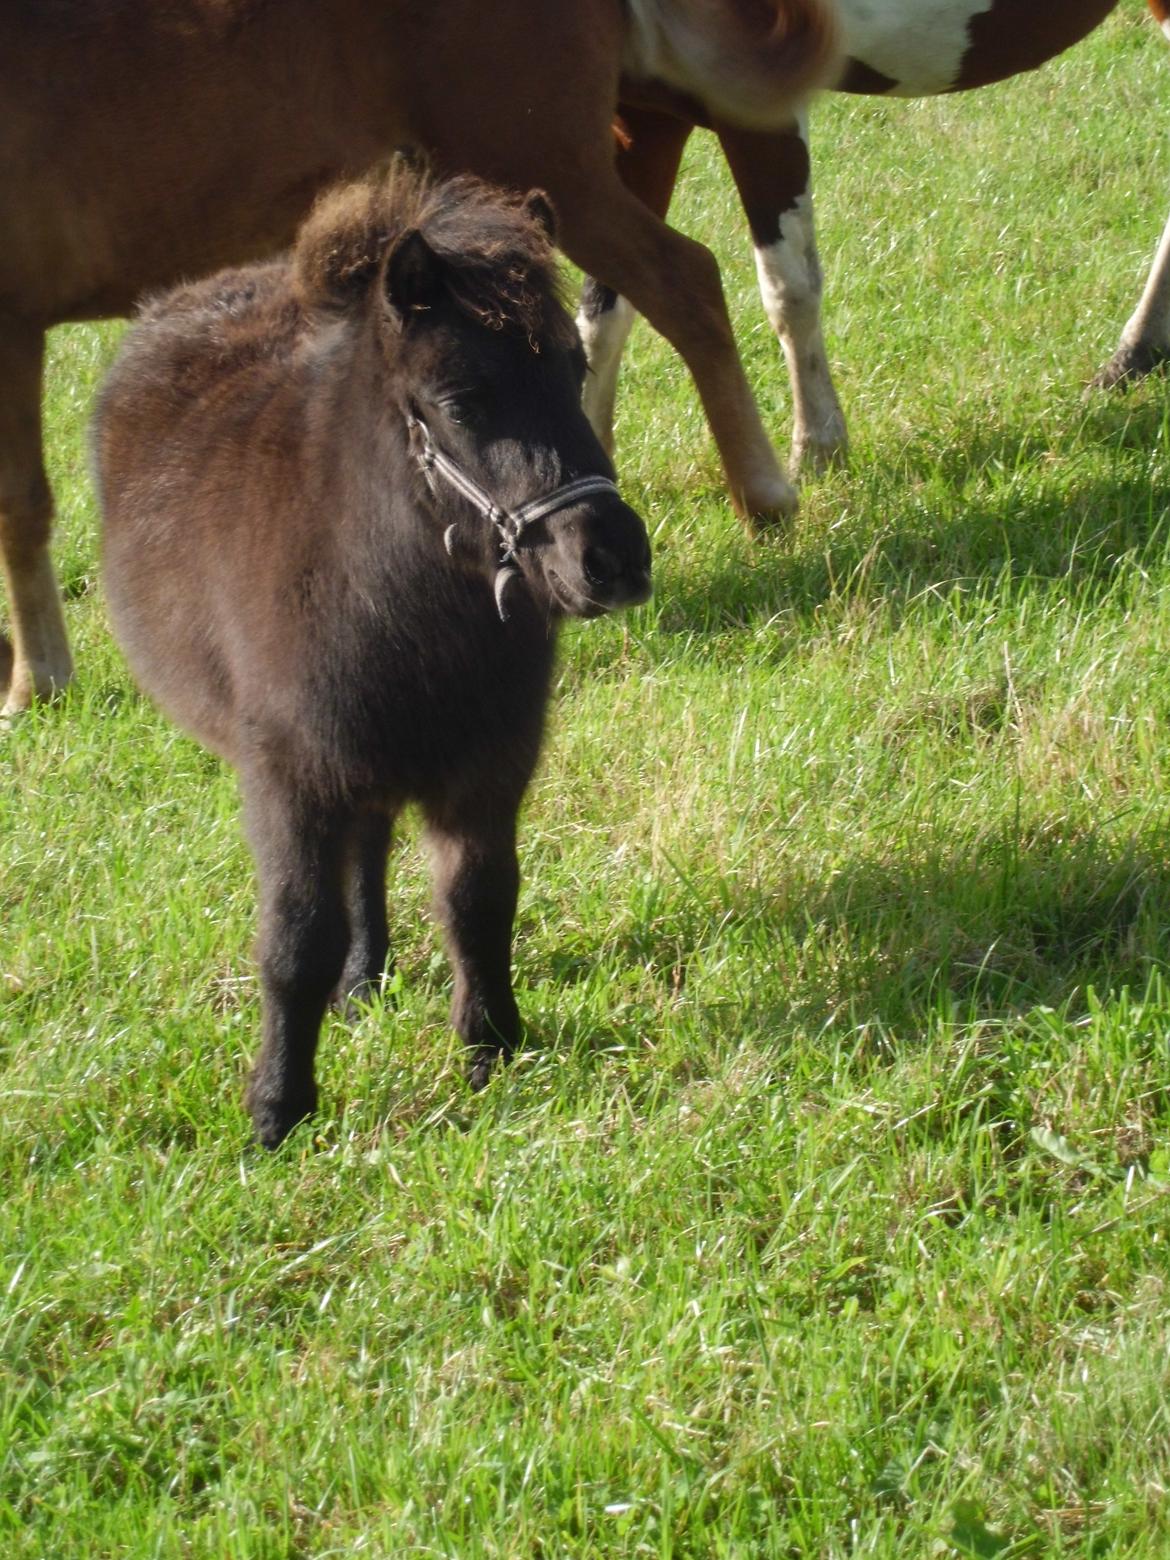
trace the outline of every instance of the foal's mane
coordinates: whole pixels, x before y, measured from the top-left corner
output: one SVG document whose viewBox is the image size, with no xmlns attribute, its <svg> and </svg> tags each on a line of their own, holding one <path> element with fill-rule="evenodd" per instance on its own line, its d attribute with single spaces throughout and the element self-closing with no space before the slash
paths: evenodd
<svg viewBox="0 0 1170 1560">
<path fill-rule="evenodd" d="M 443 262 L 448 293 L 467 316 L 491 329 L 517 329 L 532 338 L 549 330 L 571 334 L 551 238 L 524 197 L 505 192 L 466 174 L 437 181 L 399 159 L 389 169 L 323 194 L 300 230 L 293 255 L 294 288 L 305 309 L 347 313 L 365 305 L 387 252 L 404 233 L 416 229 Z"/>
</svg>

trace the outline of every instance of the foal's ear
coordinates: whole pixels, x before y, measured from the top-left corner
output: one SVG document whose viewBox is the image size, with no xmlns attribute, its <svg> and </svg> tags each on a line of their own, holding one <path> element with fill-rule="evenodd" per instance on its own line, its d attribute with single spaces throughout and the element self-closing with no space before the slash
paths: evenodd
<svg viewBox="0 0 1170 1560">
<path fill-rule="evenodd" d="M 442 261 L 418 229 L 409 229 L 398 239 L 389 252 L 385 270 L 385 295 L 391 307 L 405 321 L 415 312 L 428 309 L 436 302 L 444 286 L 444 269 Z"/>
<path fill-rule="evenodd" d="M 557 219 L 554 207 L 545 192 L 539 189 L 532 189 L 524 199 L 524 208 L 526 212 L 544 232 L 550 244 L 555 244 L 557 236 Z"/>
</svg>

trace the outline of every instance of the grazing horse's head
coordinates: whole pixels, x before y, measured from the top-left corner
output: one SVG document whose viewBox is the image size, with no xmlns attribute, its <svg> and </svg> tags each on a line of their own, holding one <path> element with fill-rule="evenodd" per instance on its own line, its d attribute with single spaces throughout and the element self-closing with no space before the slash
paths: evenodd
<svg viewBox="0 0 1170 1560">
<path fill-rule="evenodd" d="M 418 465 L 420 499 L 449 553 L 483 570 L 493 584 L 502 617 L 513 590 L 525 587 L 543 609 L 587 617 L 649 597 L 651 550 L 642 520 L 617 494 L 611 465 L 580 406 L 586 359 L 575 328 L 561 300 L 552 247 L 555 217 L 539 191 L 521 200 L 464 177 L 433 184 L 401 167 L 388 180 L 360 185 L 323 200 L 303 230 L 296 253 L 299 287 L 305 302 L 348 312 L 361 306 L 378 347 L 385 410 Z"/>
</svg>

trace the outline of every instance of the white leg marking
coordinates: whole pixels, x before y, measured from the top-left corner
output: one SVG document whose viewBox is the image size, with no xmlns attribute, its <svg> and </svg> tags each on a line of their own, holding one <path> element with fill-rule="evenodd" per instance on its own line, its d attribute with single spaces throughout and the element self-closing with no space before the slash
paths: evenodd
<svg viewBox="0 0 1170 1560">
<path fill-rule="evenodd" d="M 1170 220 L 1163 232 L 1148 279 L 1137 307 L 1124 328 L 1117 350 L 1090 383 L 1092 389 L 1113 388 L 1141 377 L 1170 362 Z"/>
<path fill-rule="evenodd" d="M 1122 345 L 1131 348 L 1146 346 L 1164 351 L 1170 348 L 1170 220 L 1163 233 L 1139 303 L 1122 333 Z"/>
<path fill-rule="evenodd" d="M 812 199 L 807 193 L 799 198 L 795 209 L 780 217 L 780 240 L 755 251 L 760 292 L 766 312 L 780 340 L 787 362 L 794 400 L 793 468 L 821 466 L 847 448 L 847 432 L 825 351 L 820 318 L 822 274 L 815 242 Z"/>
<path fill-rule="evenodd" d="M 1170 359 L 1170 219 L 1163 232 L 1139 302 L 1123 329 L 1117 351 L 1093 381 L 1094 387 L 1109 387 L 1146 373 Z M 1170 40 L 1170 17 L 1159 22 L 1164 33 Z"/>
<path fill-rule="evenodd" d="M 589 364 L 582 396 L 584 410 L 606 451 L 612 455 L 614 444 L 613 426 L 618 375 L 622 353 L 637 312 L 627 300 L 619 296 L 614 307 L 596 316 L 587 317 L 583 310 L 578 314 L 577 323 Z"/>
</svg>

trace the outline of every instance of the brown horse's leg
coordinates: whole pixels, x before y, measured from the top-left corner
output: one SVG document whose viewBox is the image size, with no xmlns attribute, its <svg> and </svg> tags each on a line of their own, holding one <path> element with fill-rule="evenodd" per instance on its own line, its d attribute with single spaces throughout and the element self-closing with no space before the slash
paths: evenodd
<svg viewBox="0 0 1170 1560">
<path fill-rule="evenodd" d="M 589 361 L 589 372 L 583 392 L 583 407 L 608 454 L 614 447 L 613 425 L 618 375 L 622 352 L 636 313 L 625 298 L 591 278 L 586 278 L 577 322 Z M 685 119 L 647 109 L 629 108 L 623 110 L 617 166 L 623 182 L 657 217 L 664 218 L 669 207 L 682 154 L 692 127 Z"/>
<path fill-rule="evenodd" d="M 392 816 L 383 812 L 364 812 L 356 819 L 347 843 L 345 881 L 345 893 L 348 916 L 349 946 L 343 971 L 335 993 L 335 1001 L 342 1007 L 354 999 L 360 1000 L 374 994 L 386 969 L 389 950 L 389 938 L 386 907 L 386 866 L 392 826 Z"/>
<path fill-rule="evenodd" d="M 294 1126 L 317 1108 L 314 1060 L 321 1022 L 344 967 L 349 936 L 344 887 L 345 852 L 353 821 L 299 796 L 279 783 L 249 773 L 242 777 L 246 829 L 255 859 L 260 901 L 260 926 L 257 944 L 263 1003 L 263 1039 L 245 1095 L 257 1139 L 268 1148 L 276 1147 Z"/>
<path fill-rule="evenodd" d="M 60 600 L 49 554 L 52 501 L 42 459 L 40 406 L 44 344 L 43 330 L 23 323 L 0 320 L 0 552 L 11 611 L 12 629 L 11 652 L 0 638 L 0 680 L 10 659 L 11 665 L 2 714 L 9 715 L 26 709 L 35 698 L 47 697 L 70 681 L 72 667 Z"/>
<path fill-rule="evenodd" d="M 833 383 L 821 329 L 822 272 L 815 241 L 807 126 L 795 119 L 790 130 L 765 134 L 719 127 L 718 134 L 750 224 L 762 301 L 785 354 L 794 398 L 793 471 L 821 468 L 847 451 L 846 424 Z"/>
<path fill-rule="evenodd" d="M 790 515 L 796 507 L 796 493 L 779 467 L 738 356 L 715 259 L 707 249 L 666 227 L 608 170 L 610 176 L 580 181 L 560 180 L 549 189 L 562 216 L 562 247 L 577 266 L 623 295 L 679 351 L 694 378 L 722 459 L 736 509 L 750 521 L 766 523 Z"/>
<path fill-rule="evenodd" d="M 515 813 L 510 804 L 490 805 L 499 798 L 480 798 L 476 804 L 426 806 L 425 811 L 431 848 L 436 912 L 445 929 L 455 980 L 450 1022 L 470 1051 L 469 1076 L 473 1089 L 484 1086 L 496 1057 L 508 1058 L 520 1039 L 520 1019 L 511 984 L 511 943 L 519 883 L 519 871 L 515 845 Z"/>
</svg>

